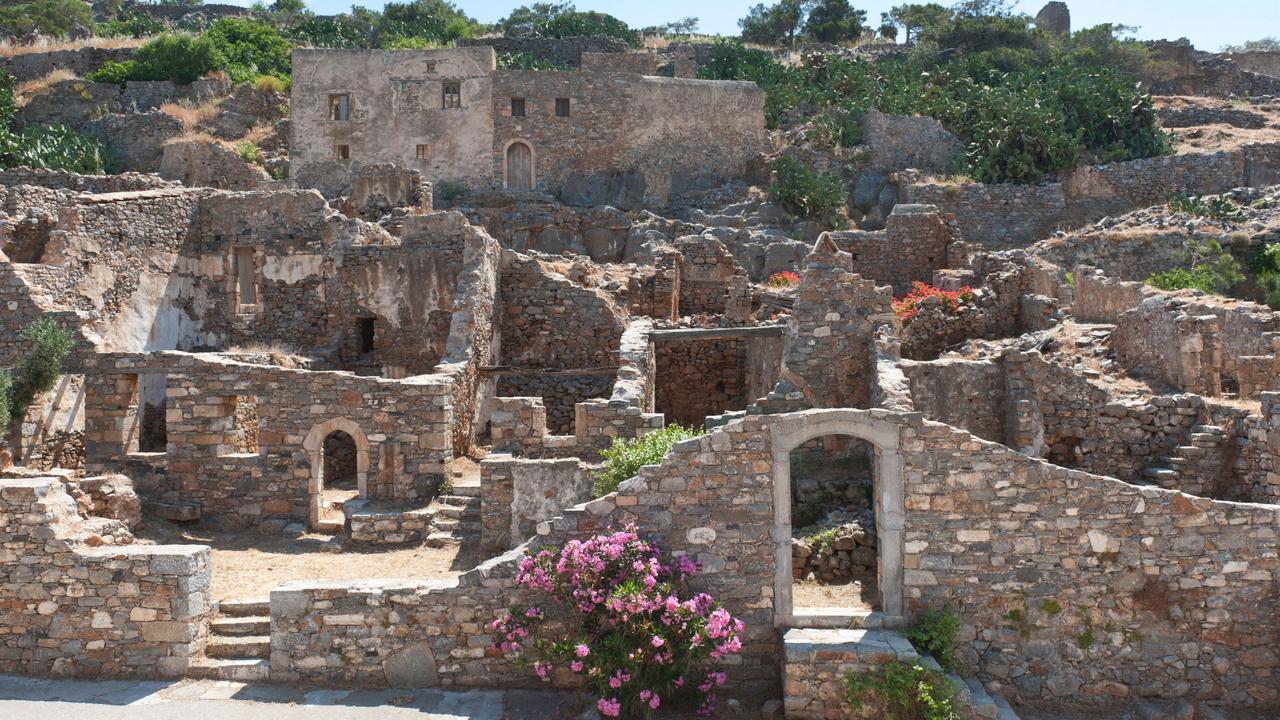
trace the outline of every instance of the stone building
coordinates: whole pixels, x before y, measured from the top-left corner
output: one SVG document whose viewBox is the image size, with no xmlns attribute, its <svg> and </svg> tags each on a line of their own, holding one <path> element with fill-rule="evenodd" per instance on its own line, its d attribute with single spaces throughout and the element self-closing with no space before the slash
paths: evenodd
<svg viewBox="0 0 1280 720">
<path fill-rule="evenodd" d="M 295 177 L 307 175 L 310 164 L 335 164 L 337 173 L 372 163 L 390 163 L 420 171 L 426 181 L 461 183 L 472 188 L 546 192 L 585 204 L 659 203 L 684 191 L 709 188 L 746 173 L 766 144 L 763 110 L 764 94 L 754 83 L 643 76 L 637 62 L 617 62 L 634 54 L 583 52 L 580 69 L 571 71 L 499 70 L 492 47 L 467 47 L 447 50 L 296 50 L 293 55 L 290 156 Z"/>
</svg>

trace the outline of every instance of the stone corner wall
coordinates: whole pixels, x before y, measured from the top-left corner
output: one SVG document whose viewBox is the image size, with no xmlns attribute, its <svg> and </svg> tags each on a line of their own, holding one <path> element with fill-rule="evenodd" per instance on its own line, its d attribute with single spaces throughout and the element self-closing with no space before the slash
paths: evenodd
<svg viewBox="0 0 1280 720">
<path fill-rule="evenodd" d="M 202 650 L 209 617 L 210 548 L 196 545 L 135 546 L 102 544 L 107 540 L 129 543 L 133 537 L 115 521 L 82 517 L 58 478 L 30 479 L 0 479 L 0 619 L 7 632 L 0 635 L 0 672 L 87 677 L 171 677 L 184 675 L 192 658 Z"/>
</svg>

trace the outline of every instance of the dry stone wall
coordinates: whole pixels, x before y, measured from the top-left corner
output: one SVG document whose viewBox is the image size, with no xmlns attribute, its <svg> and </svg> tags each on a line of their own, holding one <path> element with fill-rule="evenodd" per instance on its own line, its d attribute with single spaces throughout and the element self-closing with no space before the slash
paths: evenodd
<svg viewBox="0 0 1280 720">
<path fill-rule="evenodd" d="M 209 615 L 210 556 L 208 547 L 195 545 L 131 545 L 132 537 L 119 521 L 84 518 L 58 478 L 0 479 L 0 608 L 0 622 L 7 630 L 0 638 L 0 671 L 7 673 L 93 677 L 178 677 L 185 673 L 191 660 L 203 647 Z"/>
</svg>

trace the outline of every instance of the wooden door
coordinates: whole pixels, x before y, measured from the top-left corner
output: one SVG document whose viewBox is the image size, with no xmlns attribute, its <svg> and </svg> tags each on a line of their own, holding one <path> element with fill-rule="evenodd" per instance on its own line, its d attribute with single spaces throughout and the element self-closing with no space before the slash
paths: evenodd
<svg viewBox="0 0 1280 720">
<path fill-rule="evenodd" d="M 507 149 L 506 160 L 506 189 L 525 191 L 533 189 L 532 151 L 527 144 L 520 142 L 515 142 Z"/>
</svg>

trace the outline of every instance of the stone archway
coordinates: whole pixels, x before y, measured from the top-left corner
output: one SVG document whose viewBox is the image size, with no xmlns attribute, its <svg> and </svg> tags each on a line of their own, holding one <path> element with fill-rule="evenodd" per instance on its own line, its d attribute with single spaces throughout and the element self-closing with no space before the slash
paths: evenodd
<svg viewBox="0 0 1280 720">
<path fill-rule="evenodd" d="M 367 483 L 369 466 L 369 444 L 366 436 L 358 425 L 348 418 L 338 417 L 316 425 L 310 430 L 303 443 L 310 462 L 310 477 L 308 486 L 309 502 L 309 523 L 313 528 L 320 522 L 324 487 L 324 447 L 326 438 L 336 432 L 346 433 L 354 442 L 356 450 L 355 460 L 356 480 L 359 497 L 365 499 L 368 495 Z"/>
<path fill-rule="evenodd" d="M 880 595 L 880 609 L 887 625 L 902 624 L 905 612 L 903 597 L 903 528 L 905 522 L 903 464 L 899 449 L 899 427 L 894 423 L 873 417 L 869 411 L 852 409 L 815 410 L 765 417 L 771 439 L 774 514 L 775 582 L 774 602 L 775 624 L 780 627 L 812 626 L 816 619 L 796 616 L 793 604 L 790 452 L 807 441 L 829 435 L 854 437 L 871 443 L 876 453 L 874 485 L 879 557 L 877 579 Z M 840 619 L 825 616 L 821 621 L 829 623 Z"/>
</svg>

